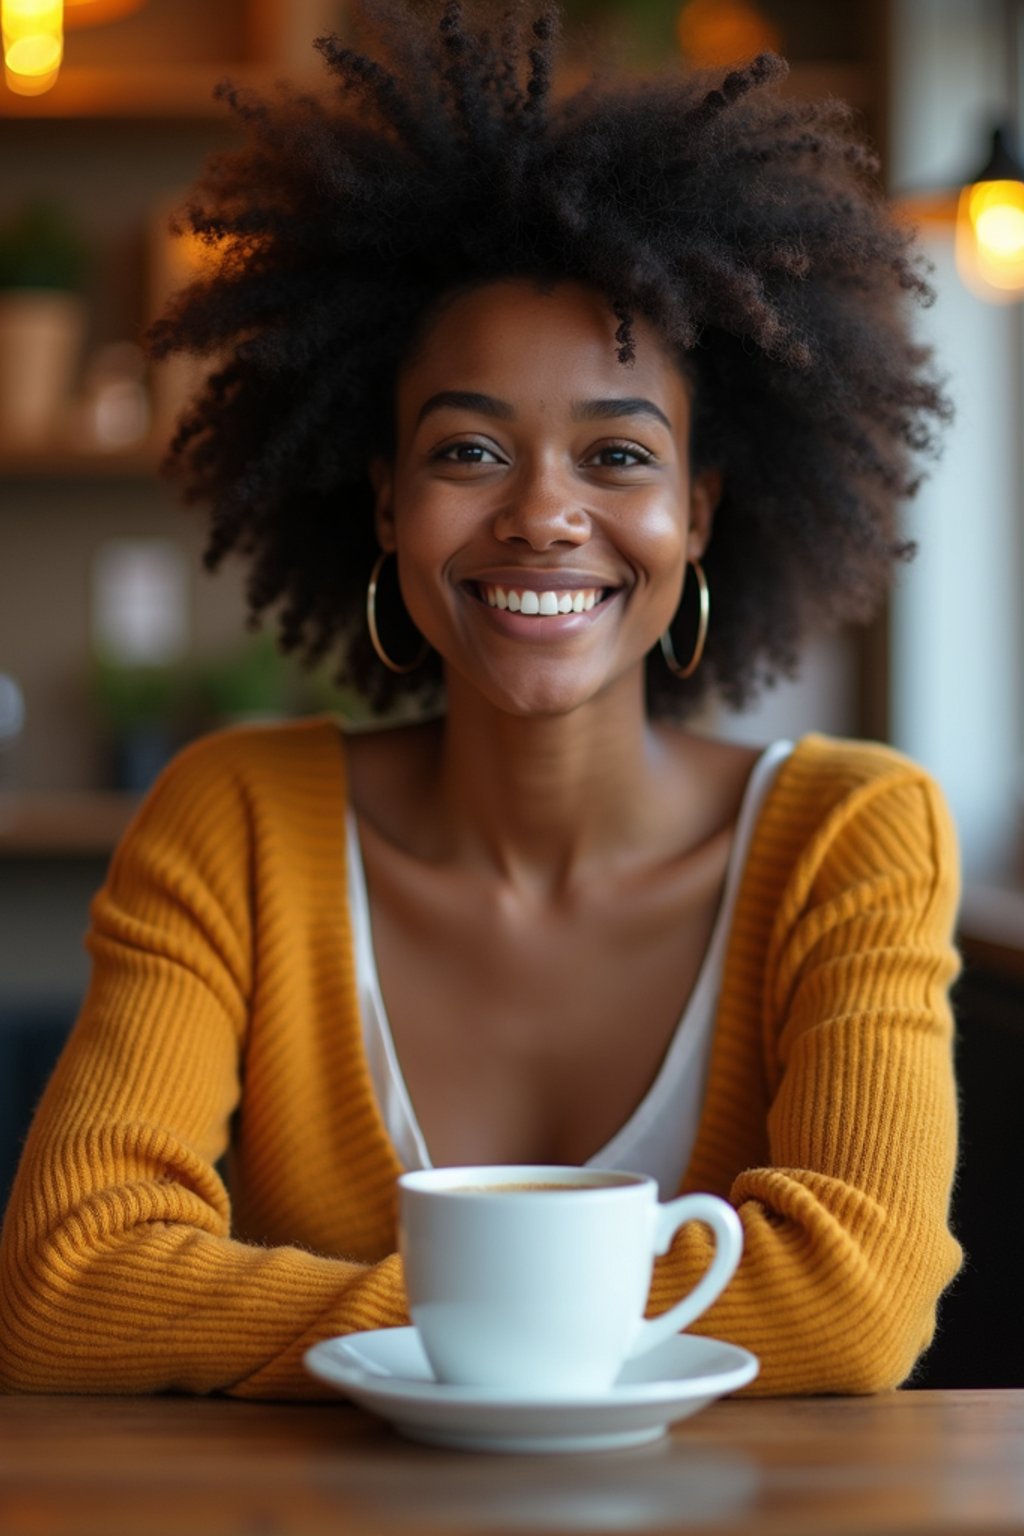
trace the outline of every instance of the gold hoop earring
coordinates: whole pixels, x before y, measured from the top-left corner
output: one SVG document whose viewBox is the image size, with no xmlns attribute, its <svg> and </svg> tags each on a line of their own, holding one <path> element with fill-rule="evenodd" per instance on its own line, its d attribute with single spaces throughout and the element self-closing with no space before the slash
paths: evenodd
<svg viewBox="0 0 1024 1536">
<path fill-rule="evenodd" d="M 675 653 L 669 627 L 661 634 L 660 643 L 664 659 L 670 671 L 679 679 L 686 679 L 693 675 L 700 663 L 704 652 L 709 624 L 710 600 L 708 585 L 701 563 L 694 557 L 686 562 L 693 567 L 697 579 L 699 598 L 699 613 L 697 634 L 691 656 L 685 667 L 680 665 Z"/>
<path fill-rule="evenodd" d="M 381 641 L 376 620 L 376 600 L 378 583 L 381 571 L 391 551 L 383 550 L 376 559 L 369 578 L 366 601 L 366 617 L 371 643 L 378 658 L 387 669 L 396 674 L 408 674 L 417 668 L 425 659 L 429 650 L 429 645 L 425 640 L 419 653 L 411 662 L 403 664 L 396 663 L 387 653 Z"/>
</svg>

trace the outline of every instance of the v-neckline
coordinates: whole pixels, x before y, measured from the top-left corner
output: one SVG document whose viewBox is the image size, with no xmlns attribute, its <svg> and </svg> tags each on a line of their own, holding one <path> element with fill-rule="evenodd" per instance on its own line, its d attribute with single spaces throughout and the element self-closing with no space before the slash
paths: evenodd
<svg viewBox="0 0 1024 1536">
<path fill-rule="evenodd" d="M 768 745 L 756 758 L 744 787 L 722 891 L 711 934 L 695 980 L 653 1081 L 621 1126 L 582 1166 L 611 1166 L 643 1132 L 664 1105 L 694 1055 L 704 1046 L 702 1084 L 706 1078 L 717 995 L 743 874 L 760 813 L 782 764 L 794 750 L 791 740 L 778 740 Z M 346 783 L 345 818 L 347 881 L 353 950 L 363 1048 L 381 1130 L 399 1166 L 432 1168 L 433 1164 L 401 1066 L 382 991 L 373 940 L 373 923 L 361 846 L 359 818 L 349 798 Z M 399 1135 L 393 1133 L 371 1063 L 382 1055 L 398 1105 Z M 698 1103 L 686 1152 L 678 1172 L 681 1179 L 698 1134 L 703 1105 Z M 373 1017 L 367 1019 L 363 1004 L 363 990 L 368 993 Z M 368 1043 L 371 1029 L 377 1031 L 379 1054 Z"/>
</svg>

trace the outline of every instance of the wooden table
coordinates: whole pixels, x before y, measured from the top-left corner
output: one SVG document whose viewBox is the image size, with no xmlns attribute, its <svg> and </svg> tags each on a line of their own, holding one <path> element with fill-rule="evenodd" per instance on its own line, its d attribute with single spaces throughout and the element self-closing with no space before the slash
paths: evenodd
<svg viewBox="0 0 1024 1536">
<path fill-rule="evenodd" d="M 716 1536 L 850 1536 L 854 1534 L 1024 1532 L 1024 1390 L 897 1393 L 864 1399 L 728 1400 L 717 1403 L 653 1446 L 603 1455 L 513 1456 L 463 1454 L 415 1446 L 348 1405 L 287 1405 L 179 1398 L 0 1398 L 0 1531 L 5 1536 L 315 1536 L 391 1536 L 395 1533 L 616 1533 L 714 1532 Z"/>
</svg>

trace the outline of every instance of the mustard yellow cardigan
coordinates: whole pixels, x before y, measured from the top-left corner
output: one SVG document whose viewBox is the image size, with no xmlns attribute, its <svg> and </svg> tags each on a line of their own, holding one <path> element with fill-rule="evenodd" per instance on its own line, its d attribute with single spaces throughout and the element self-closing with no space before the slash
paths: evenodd
<svg viewBox="0 0 1024 1536">
<path fill-rule="evenodd" d="M 82 1012 L 34 1120 L 5 1220 L 0 1248 L 0 1386 L 12 1391 L 141 1392 L 170 1388 L 253 1397 L 313 1397 L 325 1392 L 303 1371 L 302 1352 L 325 1336 L 408 1321 L 395 1235 L 396 1158 L 375 1104 L 361 1042 L 345 881 L 344 740 L 330 719 L 222 731 L 193 744 L 166 770 L 125 837 L 91 911 L 92 980 Z M 693 1329 L 745 1345 L 761 1358 L 757 1393 L 867 1392 L 901 1383 L 933 1335 L 937 1298 L 958 1267 L 959 1250 L 946 1225 L 957 1138 L 948 990 L 957 968 L 951 941 L 957 882 L 954 838 L 940 795 L 924 773 L 888 749 L 806 737 L 786 762 L 761 812 L 739 894 L 720 998 L 705 1105 L 684 1188 L 723 1194 L 740 1212 L 747 1246 L 735 1280 Z M 650 1309 L 657 1312 L 693 1283 L 708 1258 L 708 1235 L 692 1224 L 656 1268 Z"/>
</svg>

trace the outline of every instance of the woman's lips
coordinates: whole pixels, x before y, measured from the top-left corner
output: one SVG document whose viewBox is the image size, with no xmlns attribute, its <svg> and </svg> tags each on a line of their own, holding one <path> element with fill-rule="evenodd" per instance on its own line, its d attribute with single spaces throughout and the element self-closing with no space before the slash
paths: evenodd
<svg viewBox="0 0 1024 1536">
<path fill-rule="evenodd" d="M 604 596 L 605 589 L 598 587 L 539 589 L 481 582 L 476 585 L 482 601 L 492 608 L 530 616 L 550 616 L 589 612 Z"/>
</svg>

